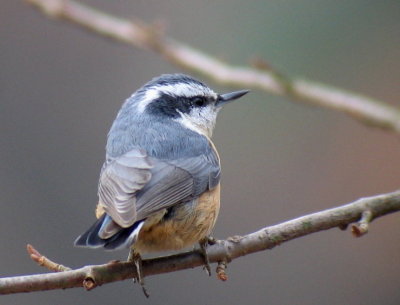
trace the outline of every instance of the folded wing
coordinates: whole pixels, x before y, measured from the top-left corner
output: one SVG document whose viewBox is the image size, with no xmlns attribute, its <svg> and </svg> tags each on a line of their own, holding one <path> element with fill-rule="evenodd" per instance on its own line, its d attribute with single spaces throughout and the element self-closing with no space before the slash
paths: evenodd
<svg viewBox="0 0 400 305">
<path fill-rule="evenodd" d="M 102 171 L 99 184 L 99 195 L 100 201 L 108 215 L 112 218 L 115 223 L 124 228 L 131 226 L 137 221 L 145 218 L 155 212 L 199 195 L 208 189 L 212 189 L 218 184 L 220 176 L 220 167 L 218 157 L 215 151 L 211 149 L 195 157 L 173 160 L 161 160 L 147 156 L 145 151 L 138 149 L 134 149 L 105 165 Z"/>
</svg>

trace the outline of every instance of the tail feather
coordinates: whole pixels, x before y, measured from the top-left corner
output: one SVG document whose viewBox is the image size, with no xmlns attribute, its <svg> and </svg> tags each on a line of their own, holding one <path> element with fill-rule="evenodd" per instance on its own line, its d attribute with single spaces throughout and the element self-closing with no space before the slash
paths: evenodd
<svg viewBox="0 0 400 305">
<path fill-rule="evenodd" d="M 134 223 L 131 227 L 126 228 L 122 228 L 113 235 L 107 239 L 103 239 L 99 237 L 99 233 L 106 219 L 107 215 L 105 214 L 95 222 L 85 233 L 81 235 L 75 240 L 74 245 L 78 247 L 99 248 L 103 248 L 107 250 L 112 250 L 125 248 L 129 248 L 136 240 L 140 230 L 144 222 L 144 220 L 139 221 Z"/>
<path fill-rule="evenodd" d="M 105 220 L 106 214 L 105 214 L 97 220 L 85 233 L 81 235 L 75 240 L 74 245 L 80 247 L 85 247 L 96 248 L 104 246 L 105 240 L 101 239 L 98 235 L 98 233 L 102 225 L 104 220 Z"/>
<path fill-rule="evenodd" d="M 106 244 L 104 246 L 105 249 L 110 250 L 125 248 L 127 248 L 134 244 L 137 239 L 140 230 L 144 222 L 144 220 L 143 220 L 133 224 L 130 228 L 123 229 L 113 236 L 107 240 Z"/>
</svg>

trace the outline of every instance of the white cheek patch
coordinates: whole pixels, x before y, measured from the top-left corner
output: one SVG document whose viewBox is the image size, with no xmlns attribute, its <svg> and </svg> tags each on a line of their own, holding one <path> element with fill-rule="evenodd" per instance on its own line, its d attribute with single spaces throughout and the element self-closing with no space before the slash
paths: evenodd
<svg viewBox="0 0 400 305">
<path fill-rule="evenodd" d="M 178 111 L 181 117 L 175 120 L 185 127 L 207 137 L 211 138 L 219 109 L 209 106 L 210 107 L 192 109 L 192 111 L 188 114 L 183 113 Z"/>
</svg>

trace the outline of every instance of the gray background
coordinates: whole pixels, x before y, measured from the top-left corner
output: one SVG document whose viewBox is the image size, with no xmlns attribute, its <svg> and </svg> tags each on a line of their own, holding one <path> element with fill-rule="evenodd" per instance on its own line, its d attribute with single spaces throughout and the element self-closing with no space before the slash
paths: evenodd
<svg viewBox="0 0 400 305">
<path fill-rule="evenodd" d="M 37 273 L 45 271 L 30 261 L 24 249 L 28 241 L 51 258 L 68 266 L 77 267 L 125 258 L 128 253 L 95 251 L 74 248 L 71 243 L 93 222 L 98 174 L 103 161 L 106 134 L 123 100 L 149 79 L 162 73 L 182 71 L 151 53 L 109 41 L 70 24 L 49 20 L 21 1 L 3 1 L 0 10 L 0 238 L 0 276 Z M 222 209 L 214 233 L 217 238 L 248 233 L 265 226 L 351 201 L 359 197 L 392 191 L 399 187 L 400 168 L 398 164 L 400 145 L 398 136 L 364 126 L 341 114 L 300 104 L 254 90 L 251 94 L 226 108 L 219 117 L 214 139 L 222 157 L 223 173 Z M 139 18 L 148 22 L 159 20 L 165 24 L 169 35 L 229 62 L 244 65 L 252 56 L 259 55 L 289 75 L 299 75 L 371 96 L 398 105 L 400 73 L 399 51 L 400 35 L 400 1 L 232 1 L 122 1 L 92 0 L 85 2 L 125 18 Z M 399 304 L 400 244 L 400 215 L 394 214 L 375 221 L 368 236 L 355 240 L 350 233 L 335 229 L 292 241 L 275 249 L 236 260 L 229 265 L 227 282 L 223 283 L 197 269 L 146 278 L 151 300 L 146 300 L 140 289 L 129 281 L 115 283 L 87 292 L 80 289 L 2 296 L 0 304 L 337 304 Z M 218 91 L 231 91 L 205 80 Z"/>
</svg>

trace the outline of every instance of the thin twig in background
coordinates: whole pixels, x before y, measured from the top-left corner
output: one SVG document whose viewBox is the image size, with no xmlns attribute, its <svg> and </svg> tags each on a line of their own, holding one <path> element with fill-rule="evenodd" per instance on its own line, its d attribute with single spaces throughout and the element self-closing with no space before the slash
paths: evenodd
<svg viewBox="0 0 400 305">
<path fill-rule="evenodd" d="M 66 20 L 72 23 L 77 24 L 93 32 L 139 48 L 152 50 L 161 55 L 168 61 L 189 71 L 198 73 L 221 84 L 239 87 L 259 89 L 269 93 L 288 97 L 294 101 L 300 101 L 312 105 L 320 106 L 344 113 L 366 124 L 400 133 L 400 109 L 380 101 L 347 91 L 299 78 L 290 78 L 264 64 L 262 70 L 245 67 L 232 66 L 202 52 L 170 38 L 164 35 L 154 27 L 141 22 L 135 22 L 116 17 L 71 0 L 25 0 L 41 9 L 47 15 L 55 19 Z"/>
<path fill-rule="evenodd" d="M 226 280 L 226 264 L 239 257 L 272 248 L 285 242 L 317 232 L 337 227 L 341 228 L 359 220 L 365 223 L 366 211 L 368 215 L 368 223 L 377 218 L 400 210 L 400 190 L 391 193 L 360 199 L 354 202 L 338 207 L 307 215 L 269 227 L 263 228 L 256 232 L 243 236 L 236 236 L 223 240 L 218 241 L 207 248 L 208 258 L 211 263 L 218 263 L 217 277 L 222 280 Z M 103 265 L 89 266 L 74 270 L 54 273 L 0 278 L 0 294 L 9 294 L 16 293 L 80 287 L 90 290 L 103 284 L 135 277 L 134 263 L 122 262 L 112 262 Z M 192 268 L 204 265 L 204 258 L 200 252 L 193 251 L 169 256 L 145 260 L 143 262 L 143 275 L 148 276 Z M 29 253 L 38 251 L 30 249 Z"/>
</svg>

